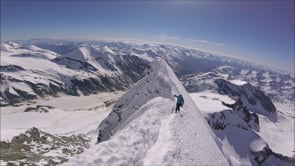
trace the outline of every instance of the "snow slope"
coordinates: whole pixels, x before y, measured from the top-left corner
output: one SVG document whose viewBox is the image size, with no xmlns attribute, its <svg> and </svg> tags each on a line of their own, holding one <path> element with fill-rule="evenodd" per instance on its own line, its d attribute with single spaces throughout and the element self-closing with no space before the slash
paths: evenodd
<svg viewBox="0 0 295 166">
<path fill-rule="evenodd" d="M 204 117 L 211 123 L 214 119 L 225 125 L 223 129 L 212 126 L 214 133 L 220 141 L 220 147 L 227 158 L 232 165 L 258 165 L 258 162 L 264 163 L 261 165 L 294 165 L 294 123 L 294 115 L 285 114 L 284 112 L 292 112 L 294 108 L 276 104 L 278 112 L 278 120 L 274 122 L 264 115 L 258 114 L 259 122 L 258 130 L 252 124 L 244 120 L 242 112 L 237 112 L 225 107 L 221 102 L 231 103 L 234 101 L 227 96 L 223 96 L 213 91 L 205 91 L 207 92 L 194 93 L 190 94 L 196 104 L 202 112 Z M 290 157 L 288 159 L 283 157 L 281 155 Z M 293 161 L 288 161 L 289 159 L 293 159 Z"/>
<path fill-rule="evenodd" d="M 194 104 L 190 97 L 175 75 L 165 61 L 157 57 L 151 65 L 144 78 L 142 79 L 119 99 L 109 115 L 99 126 L 99 135 L 98 139 L 99 143 L 87 150 L 79 156 L 71 159 L 67 164 L 74 165 L 165 165 L 229 165 L 227 161 L 218 147 L 213 137 L 211 130 L 203 118 L 199 110 Z M 182 94 L 185 100 L 185 104 L 180 114 L 173 114 L 175 103 L 173 94 Z"/>
</svg>

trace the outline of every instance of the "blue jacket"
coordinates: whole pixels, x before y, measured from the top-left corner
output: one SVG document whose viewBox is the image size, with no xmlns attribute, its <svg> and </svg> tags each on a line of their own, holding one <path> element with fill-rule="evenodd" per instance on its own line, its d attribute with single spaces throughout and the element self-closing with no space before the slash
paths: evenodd
<svg viewBox="0 0 295 166">
<path fill-rule="evenodd" d="M 179 96 L 175 95 L 174 95 L 177 99 L 177 104 L 180 104 L 182 107 L 184 103 L 184 100 L 182 96 L 183 95 L 177 95 Z"/>
</svg>

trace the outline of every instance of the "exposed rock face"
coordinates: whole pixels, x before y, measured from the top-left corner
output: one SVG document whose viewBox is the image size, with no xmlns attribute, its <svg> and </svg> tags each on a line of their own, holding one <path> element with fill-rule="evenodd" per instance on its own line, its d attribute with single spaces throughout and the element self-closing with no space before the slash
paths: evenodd
<svg viewBox="0 0 295 166">
<path fill-rule="evenodd" d="M 23 68 L 16 65 L 6 65 L 4 66 L 0 66 L 0 72 L 16 72 L 24 70 Z"/>
<path fill-rule="evenodd" d="M 240 160 L 247 158 L 251 165 L 285 165 L 290 166 L 295 164 L 295 159 L 281 155 L 272 151 L 265 140 L 261 138 L 258 134 L 260 131 L 258 113 L 268 117 L 270 119 L 275 121 L 276 110 L 269 98 L 261 91 L 249 84 L 245 84 L 240 86 L 236 85 L 221 79 L 215 81 L 218 86 L 218 93 L 225 94 L 235 100 L 235 103 L 229 104 L 222 102 L 223 105 L 228 107 L 230 109 L 220 112 L 216 112 L 208 115 L 207 118 L 208 123 L 211 127 L 218 138 L 228 144 L 235 149 L 235 153 L 239 156 Z M 229 161 L 234 165 L 241 164 L 229 156 Z M 223 152 L 228 153 L 229 148 Z"/>
<path fill-rule="evenodd" d="M 67 161 L 69 157 L 83 152 L 88 146 L 89 140 L 85 136 L 81 135 L 76 136 L 74 135 L 68 137 L 66 136 L 55 136 L 48 133 L 42 131 L 34 127 L 19 135 L 14 137 L 10 142 L 0 142 L 1 150 L 1 160 L 6 161 L 9 166 L 9 164 L 22 165 L 38 165 L 37 163 L 44 165 L 55 165 L 60 164 Z"/>
<path fill-rule="evenodd" d="M 218 79 L 214 81 L 218 86 L 218 91 L 220 94 L 224 94 L 229 96 L 230 97 L 234 100 L 236 100 L 236 103 L 230 106 L 234 109 L 241 109 L 260 114 L 264 115 L 270 119 L 271 120 L 276 121 L 277 119 L 277 112 L 275 107 L 269 97 L 268 97 L 260 90 L 248 83 L 243 85 L 237 85 L 233 84 L 228 81 L 222 79 Z"/>
<path fill-rule="evenodd" d="M 254 159 L 257 163 L 259 165 L 276 165 L 293 166 L 295 163 L 295 158 L 292 158 L 273 152 L 267 144 L 266 145 L 262 150 L 258 151 L 256 151 L 250 148 L 251 154 L 253 155 Z"/>
<path fill-rule="evenodd" d="M 225 110 L 221 112 L 217 112 L 210 115 L 207 120 L 211 127 L 215 129 L 223 129 L 228 126 L 235 126 L 245 130 L 253 129 L 259 132 L 259 119 L 257 114 L 261 114 L 265 115 L 272 120 L 276 120 L 276 109 L 271 101 L 263 92 L 259 90 L 247 83 L 247 84 L 239 86 L 231 83 L 225 80 L 218 79 L 215 81 L 218 86 L 218 92 L 222 94 L 226 94 L 227 95 L 236 101 L 234 104 L 229 104 L 222 102 L 222 104 L 230 108 L 230 110 Z"/>
<path fill-rule="evenodd" d="M 211 127 L 218 130 L 220 129 L 222 130 L 226 128 L 228 126 L 234 126 L 240 128 L 244 130 L 250 130 L 255 129 L 253 130 L 259 131 L 259 119 L 256 113 L 252 113 L 242 106 L 240 102 L 238 102 L 232 105 L 227 104 L 223 102 L 224 106 L 228 106 L 233 109 L 231 110 L 225 110 L 221 112 L 217 112 L 209 115 L 207 119 L 208 122 Z"/>
<path fill-rule="evenodd" d="M 52 109 L 54 109 L 54 107 L 50 106 L 42 105 L 38 105 L 35 107 L 28 107 L 23 111 L 26 112 L 33 112 L 46 113 L 50 111 Z"/>
</svg>

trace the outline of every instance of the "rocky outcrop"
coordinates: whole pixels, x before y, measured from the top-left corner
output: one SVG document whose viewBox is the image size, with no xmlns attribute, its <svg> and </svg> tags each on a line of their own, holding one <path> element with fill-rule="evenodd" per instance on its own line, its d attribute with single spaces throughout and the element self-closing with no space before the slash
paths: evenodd
<svg viewBox="0 0 295 166">
<path fill-rule="evenodd" d="M 229 126 L 235 126 L 242 129 L 247 130 L 253 129 L 259 132 L 259 119 L 257 114 L 261 114 L 266 116 L 272 120 L 276 120 L 276 116 L 277 116 L 275 107 L 269 98 L 261 91 L 250 85 L 249 83 L 244 85 L 239 86 L 231 83 L 225 80 L 219 79 L 215 81 L 218 86 L 218 92 L 221 94 L 225 94 L 232 98 L 236 102 L 232 104 L 229 104 L 222 102 L 223 105 L 229 107 L 229 110 L 225 110 L 221 112 L 217 112 L 209 115 L 207 120 L 210 126 L 215 129 L 223 129 Z"/>
<path fill-rule="evenodd" d="M 45 113 L 50 112 L 50 110 L 55 108 L 55 107 L 43 105 L 38 105 L 35 107 L 28 107 L 23 111 L 26 112 L 34 112 Z"/>
<path fill-rule="evenodd" d="M 24 70 L 22 67 L 15 65 L 6 65 L 4 66 L 0 66 L 0 72 L 16 72 Z"/>
<path fill-rule="evenodd" d="M 261 165 L 265 166 L 268 165 L 279 165 L 290 166 L 294 166 L 295 162 L 295 158 L 292 158 L 273 152 L 267 144 L 259 151 L 256 151 L 250 148 L 250 151 L 254 159 L 259 166 Z"/>
<path fill-rule="evenodd" d="M 82 135 L 62 136 L 55 136 L 48 133 L 42 131 L 34 127 L 19 135 L 14 137 L 10 142 L 0 141 L 1 160 L 7 162 L 7 165 L 51 165 L 55 165 L 60 164 L 67 161 L 70 156 L 76 155 L 82 153 L 84 149 L 88 147 L 89 141 L 86 137 Z"/>
<path fill-rule="evenodd" d="M 230 106 L 232 108 L 237 110 L 238 109 L 247 110 L 254 113 L 261 114 L 269 118 L 270 120 L 275 121 L 277 120 L 277 113 L 276 109 L 274 105 L 268 96 L 267 96 L 260 90 L 251 85 L 251 84 L 247 83 L 243 85 L 236 85 L 225 80 L 221 79 L 214 80 L 218 87 L 217 91 L 221 94 L 223 94 L 227 95 L 237 102 Z"/>
<path fill-rule="evenodd" d="M 217 112 L 210 114 L 207 118 L 208 124 L 214 129 L 218 130 L 222 130 L 229 126 L 232 126 L 237 127 L 244 130 L 252 130 L 259 131 L 259 119 L 256 113 L 252 113 L 250 112 L 239 104 L 234 104 L 236 105 L 231 105 L 229 106 L 233 108 L 232 110 L 225 110 L 221 112 Z M 228 104 L 222 103 L 226 106 L 228 106 L 230 105 Z"/>
<path fill-rule="evenodd" d="M 272 120 L 275 120 L 276 110 L 271 101 L 263 92 L 248 84 L 241 85 L 239 86 L 222 79 L 216 79 L 216 83 L 218 87 L 218 92 L 229 96 L 236 101 L 232 104 L 222 102 L 223 105 L 228 107 L 229 109 L 207 115 L 207 119 L 208 123 L 211 127 L 218 138 L 223 141 L 235 150 L 234 152 L 239 156 L 239 161 L 234 158 L 228 157 L 232 165 L 238 165 L 243 163 L 238 162 L 246 157 L 250 165 L 283 165 L 290 166 L 295 164 L 295 159 L 273 152 L 266 142 L 258 134 L 260 131 L 258 114 L 265 116 Z M 229 156 L 232 155 L 229 149 L 225 148 L 224 153 Z"/>
</svg>

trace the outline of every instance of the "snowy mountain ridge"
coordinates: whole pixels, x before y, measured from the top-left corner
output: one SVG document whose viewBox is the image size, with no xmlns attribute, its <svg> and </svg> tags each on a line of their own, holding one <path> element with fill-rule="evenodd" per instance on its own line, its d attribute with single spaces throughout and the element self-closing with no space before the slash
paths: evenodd
<svg viewBox="0 0 295 166">
<path fill-rule="evenodd" d="M 229 165 L 216 143 L 213 137 L 213 133 L 186 91 L 165 61 L 160 58 L 156 58 L 147 72 L 145 77 L 136 84 L 119 99 L 108 117 L 100 123 L 99 127 L 98 144 L 88 150 L 83 154 L 69 161 L 69 163 L 75 165 L 79 164 L 94 165 L 120 165 L 124 164 L 141 165 L 211 165 Z M 185 100 L 185 104 L 182 110 L 181 114 L 174 114 L 175 104 L 172 94 L 182 94 Z M 95 154 L 95 157 L 89 157 L 89 154 Z"/>
<path fill-rule="evenodd" d="M 109 116 L 110 121 L 107 119 L 100 124 L 100 135 L 98 138 L 98 142 L 107 140 L 112 134 L 116 132 L 116 126 L 122 126 L 135 111 L 150 100 L 155 97 L 161 96 L 161 97 L 173 99 L 173 94 L 179 94 L 169 86 L 169 77 L 166 64 L 162 61 L 160 59 L 156 59 L 151 65 L 146 73 L 149 77 L 143 78 L 141 82 L 138 83 L 129 89 L 130 93 L 125 93 L 121 100 L 117 101 L 112 113 Z M 115 122 L 120 124 L 111 124 Z M 142 98 L 142 95 L 147 96 Z M 169 88 L 162 88 L 167 87 Z"/>
<path fill-rule="evenodd" d="M 105 92 L 119 90 L 126 90 L 133 84 L 142 78 L 144 70 L 154 58 L 159 57 L 166 60 L 178 77 L 181 77 L 186 89 L 191 92 L 211 89 L 214 84 L 214 79 L 218 78 L 242 80 L 248 82 L 264 91 L 272 99 L 281 101 L 288 100 L 293 101 L 294 97 L 294 76 L 277 72 L 258 67 L 253 64 L 248 63 L 227 57 L 216 56 L 209 53 L 187 48 L 162 44 L 140 43 L 142 44 L 114 41 L 69 41 L 45 39 L 35 39 L 33 40 L 1 43 L 1 65 L 0 69 L 1 75 L 1 93 L 0 100 L 2 106 L 22 104 L 26 102 L 31 102 L 37 99 L 52 96 L 73 95 L 77 96 L 94 94 L 98 92 Z"/>
</svg>

